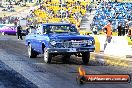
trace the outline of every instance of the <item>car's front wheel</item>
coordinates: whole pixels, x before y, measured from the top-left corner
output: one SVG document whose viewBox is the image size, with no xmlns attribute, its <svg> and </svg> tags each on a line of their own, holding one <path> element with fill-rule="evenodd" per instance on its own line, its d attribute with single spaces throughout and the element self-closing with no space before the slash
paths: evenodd
<svg viewBox="0 0 132 88">
<path fill-rule="evenodd" d="M 44 51 L 44 62 L 47 63 L 51 63 L 52 57 L 50 53 L 49 53 L 47 48 L 45 48 Z"/>
<path fill-rule="evenodd" d="M 86 52 L 82 53 L 82 58 L 83 64 L 88 64 L 89 62 L 90 56 L 90 52 Z"/>
<path fill-rule="evenodd" d="M 37 56 L 37 54 L 33 49 L 30 43 L 28 46 L 28 54 L 29 58 L 36 58 Z"/>
</svg>

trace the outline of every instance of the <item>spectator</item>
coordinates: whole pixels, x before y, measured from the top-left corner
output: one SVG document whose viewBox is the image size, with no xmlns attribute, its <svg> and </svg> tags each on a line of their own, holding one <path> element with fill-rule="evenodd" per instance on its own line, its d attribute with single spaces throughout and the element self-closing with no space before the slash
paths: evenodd
<svg viewBox="0 0 132 88">
<path fill-rule="evenodd" d="M 18 41 L 20 37 L 21 40 L 23 40 L 21 31 L 22 29 L 22 28 L 19 24 L 17 27 L 17 31 Z"/>
<path fill-rule="evenodd" d="M 131 36 L 132 36 L 132 26 L 128 31 L 128 36 Z M 132 38 L 132 37 L 131 37 L 131 38 Z"/>
<path fill-rule="evenodd" d="M 122 24 L 120 23 L 117 28 L 118 32 L 118 36 L 121 36 L 122 34 Z"/>
<path fill-rule="evenodd" d="M 104 51 L 107 45 L 107 43 L 110 43 L 112 38 L 112 29 L 111 24 L 112 26 L 112 21 L 108 21 L 110 22 L 101 29 L 105 30 L 106 34 L 106 40 L 104 46 Z"/>
<path fill-rule="evenodd" d="M 97 32 L 97 27 L 95 25 L 93 28 L 93 32 L 96 36 Z"/>
<path fill-rule="evenodd" d="M 122 29 L 122 34 L 124 37 L 125 33 L 125 26 L 123 26 Z"/>
<path fill-rule="evenodd" d="M 128 34 L 129 27 L 127 23 L 126 22 L 125 29 L 125 34 Z"/>
<path fill-rule="evenodd" d="M 76 22 L 76 27 L 79 33 L 80 29 L 80 20 L 78 18 Z"/>
<path fill-rule="evenodd" d="M 29 33 L 29 29 L 31 28 L 27 27 L 26 30 L 26 35 L 30 34 Z"/>
</svg>

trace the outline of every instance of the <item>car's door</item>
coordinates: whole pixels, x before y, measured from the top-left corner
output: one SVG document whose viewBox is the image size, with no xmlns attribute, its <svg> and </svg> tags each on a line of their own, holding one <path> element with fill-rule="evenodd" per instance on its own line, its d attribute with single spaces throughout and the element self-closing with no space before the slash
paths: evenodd
<svg viewBox="0 0 132 88">
<path fill-rule="evenodd" d="M 46 33 L 45 35 L 45 31 L 46 27 L 44 25 L 39 31 L 39 33 L 37 33 L 37 35 L 36 39 L 37 37 L 36 46 L 39 52 L 43 53 L 42 48 L 42 43 L 44 43 L 48 40 L 46 40 L 48 37 Z"/>
<path fill-rule="evenodd" d="M 37 45 L 37 41 L 38 37 L 37 39 L 38 34 L 34 33 L 32 37 L 33 37 L 32 40 L 32 45 L 33 43 L 32 47 L 33 46 L 35 51 L 39 50 L 38 49 Z"/>
<path fill-rule="evenodd" d="M 37 35 L 36 39 L 37 37 L 36 44 L 36 45 L 38 52 L 42 53 L 42 46 L 43 38 L 43 34 L 37 34 Z"/>
<path fill-rule="evenodd" d="M 32 47 L 32 48 L 36 50 L 35 44 L 36 38 L 36 34 L 32 33 L 29 33 L 26 37 L 26 42 L 30 42 L 30 43 Z"/>
</svg>

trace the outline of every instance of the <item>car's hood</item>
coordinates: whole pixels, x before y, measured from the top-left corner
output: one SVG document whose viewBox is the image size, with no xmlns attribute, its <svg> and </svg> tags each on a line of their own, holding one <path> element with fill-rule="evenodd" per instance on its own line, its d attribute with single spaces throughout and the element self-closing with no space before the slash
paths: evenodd
<svg viewBox="0 0 132 88">
<path fill-rule="evenodd" d="M 93 37 L 86 35 L 87 36 L 78 34 L 68 33 L 59 33 L 61 34 L 57 33 L 59 34 L 55 33 L 57 34 L 49 34 L 49 38 L 52 39 L 57 39 L 70 40 L 83 40 L 87 39 L 85 40 L 89 39 L 93 39 Z"/>
</svg>

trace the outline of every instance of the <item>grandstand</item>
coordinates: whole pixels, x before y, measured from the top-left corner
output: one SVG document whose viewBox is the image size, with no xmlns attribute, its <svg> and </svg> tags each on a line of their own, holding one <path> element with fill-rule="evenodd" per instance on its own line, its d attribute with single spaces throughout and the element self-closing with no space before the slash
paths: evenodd
<svg viewBox="0 0 132 88">
<path fill-rule="evenodd" d="M 29 17 L 28 20 L 33 22 L 40 23 L 49 23 L 62 22 L 66 22 L 74 24 L 78 24 L 77 23 L 78 18 L 80 23 L 82 18 L 88 11 L 86 7 L 90 5 L 92 0 L 60 0 L 44 0 L 43 3 L 38 6 L 37 7 L 37 8 L 33 10 L 33 14 L 32 12 L 33 17 Z M 99 32 L 105 24 L 106 25 L 108 20 L 112 20 L 113 27 L 113 31 L 115 31 L 118 25 L 118 23 L 122 23 L 124 26 L 127 21 L 131 21 L 132 19 L 132 13 L 131 8 L 132 10 L 132 5 L 131 0 L 109 0 L 110 2 L 105 3 L 101 2 L 100 3 L 96 3 L 97 8 L 95 10 L 95 15 L 93 19 L 92 25 L 91 26 L 91 30 L 95 25 L 97 28 Z M 93 0 L 94 1 L 98 2 L 97 1 L 97 0 Z M 103 0 L 98 0 L 101 1 L 105 1 Z M 113 2 L 116 1 L 118 2 Z"/>
<path fill-rule="evenodd" d="M 86 6 L 91 2 L 88 0 L 78 0 L 80 1 L 76 0 L 72 1 L 73 0 L 65 0 L 65 2 L 60 2 L 60 0 L 52 0 L 50 1 L 44 1 L 43 4 L 36 9 L 35 9 L 33 13 L 34 17 L 37 21 L 37 23 L 41 23 L 39 22 L 43 23 L 50 22 L 48 23 L 61 22 L 66 22 L 74 24 L 76 24 L 76 20 L 79 19 L 81 22 L 81 18 L 86 14 Z"/>
<path fill-rule="evenodd" d="M 127 3 L 121 2 L 123 3 L 112 2 L 108 2 L 110 3 L 100 3 L 97 8 L 96 11 L 95 15 L 93 20 L 92 27 L 96 26 L 98 29 L 98 31 L 101 30 L 104 25 L 106 25 L 108 20 L 111 20 L 113 25 L 113 30 L 117 30 L 116 29 L 118 25 L 118 23 L 122 23 L 124 27 L 127 22 L 132 20 L 132 3 Z"/>
</svg>

